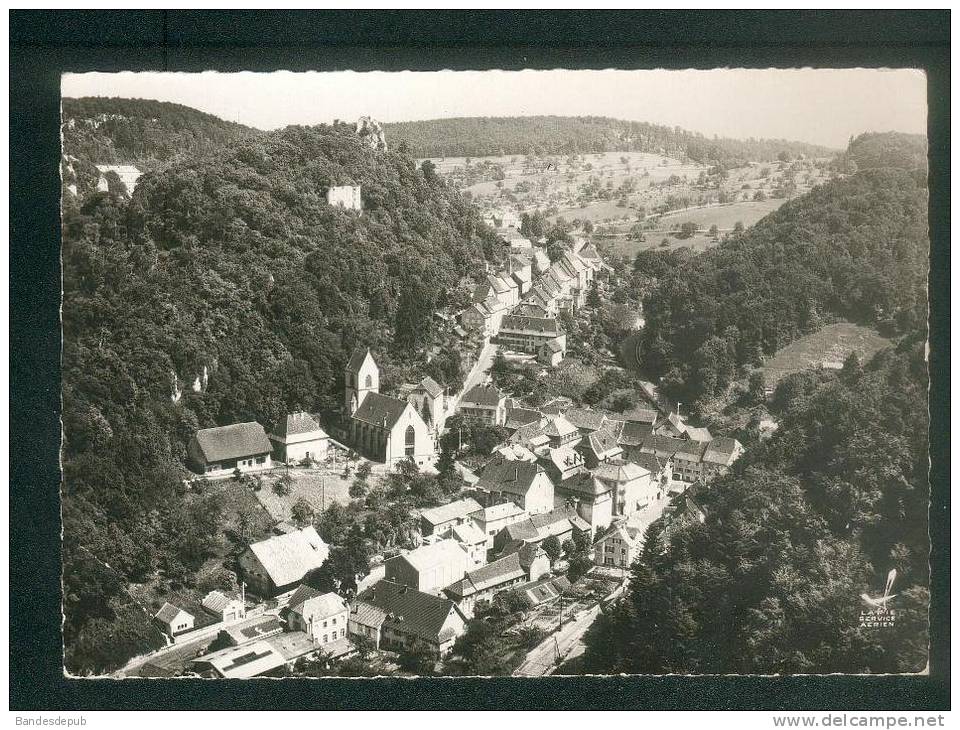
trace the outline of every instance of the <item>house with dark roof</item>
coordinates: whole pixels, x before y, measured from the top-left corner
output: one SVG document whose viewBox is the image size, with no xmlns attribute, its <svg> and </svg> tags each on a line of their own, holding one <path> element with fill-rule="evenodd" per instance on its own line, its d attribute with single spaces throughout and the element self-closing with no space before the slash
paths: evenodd
<svg viewBox="0 0 960 730">
<path fill-rule="evenodd" d="M 549 558 L 538 545 L 530 544 L 522 546 L 519 550 L 466 573 L 463 578 L 447 587 L 443 593 L 456 603 L 465 616 L 472 617 L 477 600 L 491 600 L 497 593 L 524 583 L 538 579 L 549 570 Z"/>
<path fill-rule="evenodd" d="M 388 580 L 382 580 L 359 595 L 351 610 L 349 618 L 351 629 L 355 636 L 364 635 L 359 629 L 376 627 L 379 632 L 379 640 L 375 645 L 377 649 L 383 647 L 401 651 L 416 649 L 424 649 L 441 656 L 449 652 L 455 641 L 465 630 L 466 617 L 452 600 L 428 593 Z"/>
<path fill-rule="evenodd" d="M 506 395 L 494 386 L 478 384 L 465 393 L 458 404 L 457 411 L 465 417 L 493 426 L 502 426 L 506 419 Z"/>
<path fill-rule="evenodd" d="M 329 554 L 329 548 L 312 526 L 287 534 L 277 535 L 249 545 L 239 556 L 241 576 L 251 590 L 263 597 L 270 597 L 295 589 L 309 572 L 322 566 Z"/>
<path fill-rule="evenodd" d="M 568 409 L 563 413 L 564 417 L 578 429 L 583 436 L 597 431 L 601 429 L 607 421 L 606 415 L 602 412 L 587 408 L 574 407 Z"/>
<path fill-rule="evenodd" d="M 521 427 L 534 423 L 538 423 L 544 416 L 538 410 L 520 407 L 507 408 L 504 424 L 505 428 L 512 433 Z"/>
<path fill-rule="evenodd" d="M 620 521 L 613 524 L 598 540 L 593 547 L 595 564 L 610 567 L 629 568 L 642 549 L 643 537 L 642 531 L 636 527 L 628 525 L 626 521 Z"/>
<path fill-rule="evenodd" d="M 539 464 L 523 460 L 513 461 L 498 453 L 488 462 L 481 473 L 476 487 L 487 494 L 489 504 L 512 502 L 531 515 L 550 511 L 554 505 L 554 485 L 547 473 Z"/>
<path fill-rule="evenodd" d="M 237 468 L 242 472 L 262 470 L 271 467 L 271 454 L 273 447 L 262 426 L 254 421 L 226 426 L 203 429 L 196 432 L 188 444 L 188 457 L 192 467 L 199 473 L 212 476 L 232 474 Z"/>
<path fill-rule="evenodd" d="M 154 618 L 168 636 L 173 637 L 177 635 L 193 629 L 195 622 L 195 617 L 191 614 L 175 605 L 168 602 L 165 602 L 159 611 L 155 614 Z"/>
<path fill-rule="evenodd" d="M 531 515 L 528 519 L 511 524 L 502 529 L 494 538 L 494 552 L 501 556 L 517 551 L 525 544 L 539 544 L 552 535 L 557 537 L 561 543 L 573 534 L 574 530 L 581 532 L 590 532 L 590 524 L 581 517 L 573 505 L 567 504 L 542 514 Z"/>
<path fill-rule="evenodd" d="M 646 424 L 652 426 L 656 423 L 658 416 L 658 411 L 654 408 L 650 408 L 641 406 L 637 406 L 622 414 L 622 420 L 635 423 Z"/>
<path fill-rule="evenodd" d="M 605 424 L 604 427 L 585 436 L 577 446 L 577 450 L 583 455 L 588 469 L 596 468 L 601 463 L 621 457 L 624 449 L 619 445 L 615 429 Z"/>
<path fill-rule="evenodd" d="M 551 316 L 541 317 L 522 316 L 514 314 L 503 316 L 496 340 L 499 344 L 508 349 L 533 354 L 537 354 L 541 346 L 550 341 L 558 341 L 562 351 L 566 347 L 566 336 L 556 318 Z"/>
<path fill-rule="evenodd" d="M 561 363 L 565 355 L 566 349 L 566 345 L 565 335 L 547 341 L 540 345 L 537 351 L 537 360 L 542 364 L 551 367 L 555 367 Z"/>
<path fill-rule="evenodd" d="M 732 438 L 720 437 L 711 440 L 704 451 L 702 458 L 702 478 L 707 479 L 726 473 L 730 467 L 743 453 L 744 449 L 738 440 Z"/>
<path fill-rule="evenodd" d="M 295 412 L 286 416 L 280 423 L 273 427 L 268 435 L 274 449 L 274 458 L 281 462 L 292 463 L 300 463 L 307 459 L 314 461 L 322 460 L 326 455 L 329 442 L 329 437 L 314 417 L 307 412 Z"/>
</svg>

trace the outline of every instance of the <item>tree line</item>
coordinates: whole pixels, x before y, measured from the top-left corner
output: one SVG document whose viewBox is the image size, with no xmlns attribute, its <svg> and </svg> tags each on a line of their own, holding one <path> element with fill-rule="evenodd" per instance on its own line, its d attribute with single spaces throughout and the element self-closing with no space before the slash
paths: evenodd
<svg viewBox="0 0 960 730">
<path fill-rule="evenodd" d="M 801 155 L 808 157 L 832 157 L 836 151 L 818 145 L 786 140 L 710 138 L 676 127 L 590 116 L 580 117 L 532 116 L 528 117 L 478 117 L 441 119 L 385 124 L 384 129 L 390 144 L 405 144 L 415 157 L 466 157 L 512 155 L 561 155 L 623 151 L 637 151 L 686 158 L 703 163 L 720 164 L 726 167 L 740 167 L 751 161 L 770 161 L 794 158 Z"/>
</svg>

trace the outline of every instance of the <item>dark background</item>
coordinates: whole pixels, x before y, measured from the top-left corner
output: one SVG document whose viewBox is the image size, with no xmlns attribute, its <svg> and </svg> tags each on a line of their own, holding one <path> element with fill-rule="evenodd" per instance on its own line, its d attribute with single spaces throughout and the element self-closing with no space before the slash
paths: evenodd
<svg viewBox="0 0 960 730">
<path fill-rule="evenodd" d="M 11 412 L 10 423 L 10 709 L 677 709 L 912 710 L 949 708 L 950 639 L 949 480 L 949 213 L 950 11 L 700 11 L 447 11 L 417 12 L 351 11 L 216 12 L 212 11 L 10 11 L 10 326 Z M 927 71 L 929 108 L 931 269 L 930 284 L 932 622 L 929 677 L 611 677 L 503 679 L 177 681 L 66 679 L 62 672 L 60 586 L 59 439 L 60 434 L 59 79 L 61 71 L 178 70 L 374 70 L 716 67 L 915 66 Z"/>
</svg>

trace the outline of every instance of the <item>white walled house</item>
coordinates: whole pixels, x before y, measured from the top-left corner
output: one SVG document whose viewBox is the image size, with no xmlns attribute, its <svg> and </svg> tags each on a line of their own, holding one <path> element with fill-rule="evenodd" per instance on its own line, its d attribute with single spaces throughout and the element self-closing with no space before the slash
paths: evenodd
<svg viewBox="0 0 960 730">
<path fill-rule="evenodd" d="M 301 586 L 289 600 L 287 617 L 289 630 L 305 632 L 317 646 L 324 646 L 346 637 L 348 629 L 349 608 L 341 597 L 332 592 L 323 594 L 308 586 Z"/>
<path fill-rule="evenodd" d="M 229 475 L 237 468 L 242 472 L 262 470 L 272 467 L 271 456 L 273 447 L 261 425 L 255 421 L 225 426 L 198 430 L 188 444 L 188 456 L 192 466 L 198 473 L 212 476 Z"/>
<path fill-rule="evenodd" d="M 244 619 L 246 615 L 246 608 L 243 599 L 235 594 L 226 594 L 215 590 L 208 593 L 201 602 L 203 608 L 223 623 L 231 623 Z"/>
<path fill-rule="evenodd" d="M 398 584 L 408 586 L 422 592 L 438 594 L 442 589 L 463 577 L 464 573 L 473 566 L 466 551 L 453 539 L 443 539 L 434 543 L 422 546 L 406 553 L 389 559 L 385 564 L 385 578 Z"/>
<path fill-rule="evenodd" d="M 160 624 L 166 634 L 172 638 L 176 635 L 194 629 L 195 617 L 191 614 L 166 601 L 154 617 L 156 621 Z"/>
<path fill-rule="evenodd" d="M 277 460 L 288 463 L 299 463 L 309 458 L 315 461 L 325 458 L 329 444 L 329 436 L 309 413 L 296 412 L 286 416 L 281 423 L 272 429 L 268 436 L 274 448 L 274 455 Z"/>
<path fill-rule="evenodd" d="M 545 513 L 554 509 L 554 484 L 544 469 L 538 464 L 525 461 L 512 461 L 498 454 L 485 466 L 477 483 L 477 487 L 489 494 L 491 503 L 512 502 L 531 515 Z"/>
</svg>

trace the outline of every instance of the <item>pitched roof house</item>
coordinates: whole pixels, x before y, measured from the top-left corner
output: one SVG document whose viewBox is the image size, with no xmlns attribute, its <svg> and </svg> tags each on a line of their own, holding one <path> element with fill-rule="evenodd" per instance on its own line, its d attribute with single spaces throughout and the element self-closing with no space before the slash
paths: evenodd
<svg viewBox="0 0 960 730">
<path fill-rule="evenodd" d="M 469 515 L 483 508 L 474 498 L 464 498 L 447 504 L 421 511 L 421 534 L 425 536 L 442 533 L 450 527 L 464 523 L 469 519 Z"/>
<path fill-rule="evenodd" d="M 553 508 L 554 493 L 553 483 L 543 468 L 537 464 L 526 461 L 513 461 L 499 454 L 490 460 L 481 473 L 476 487 L 488 493 L 491 504 L 504 501 L 513 502 L 531 514 L 546 512 Z"/>
<path fill-rule="evenodd" d="M 589 526 L 592 535 L 598 528 L 605 528 L 612 522 L 614 514 L 617 495 L 615 486 L 597 479 L 594 475 L 588 472 L 582 472 L 569 477 L 559 483 L 556 488 L 557 501 L 563 500 L 574 506 L 578 514 Z"/>
<path fill-rule="evenodd" d="M 643 533 L 636 527 L 628 525 L 624 520 L 612 525 L 598 540 L 594 545 L 594 564 L 610 567 L 629 568 L 632 563 L 642 549 Z"/>
<path fill-rule="evenodd" d="M 311 594 L 295 595 L 288 605 L 287 618 L 291 630 L 304 632 L 313 640 L 314 644 L 321 646 L 328 645 L 346 637 L 348 626 L 348 617 L 349 609 L 345 601 L 334 592 L 322 593 L 313 590 Z"/>
<path fill-rule="evenodd" d="M 465 393 L 460 400 L 457 410 L 464 416 L 492 425 L 503 425 L 506 418 L 506 395 L 494 386 L 490 386 L 478 384 Z"/>
<path fill-rule="evenodd" d="M 549 560 L 544 552 L 536 545 L 530 544 L 522 547 L 518 550 L 472 571 L 468 571 L 462 579 L 450 585 L 444 590 L 444 594 L 456 603 L 466 616 L 472 616 L 477 600 L 488 600 L 498 593 L 531 580 L 536 580 L 549 570 Z"/>
<path fill-rule="evenodd" d="M 159 611 L 155 614 L 154 618 L 162 627 L 165 633 L 171 637 L 194 628 L 195 617 L 189 613 L 169 602 L 165 602 Z"/>
<path fill-rule="evenodd" d="M 591 526 L 578 513 L 574 505 L 565 505 L 542 514 L 532 515 L 527 519 L 504 527 L 494 538 L 494 551 L 501 556 L 517 551 L 525 544 L 539 544 L 549 536 L 554 535 L 562 542 L 576 530 L 589 533 Z"/>
<path fill-rule="evenodd" d="M 246 617 L 246 608 L 243 599 L 234 593 L 226 594 L 215 590 L 209 592 L 201 602 L 202 607 L 221 621 L 225 623 L 240 620 Z"/>
<path fill-rule="evenodd" d="M 322 459 L 326 454 L 329 441 L 329 436 L 322 428 L 319 423 L 311 414 L 304 412 L 295 412 L 287 416 L 270 431 L 269 438 L 274 448 L 274 452 L 278 460 L 285 462 L 300 462 L 307 458 L 315 460 Z"/>
<path fill-rule="evenodd" d="M 200 473 L 217 475 L 231 473 L 235 468 L 243 471 L 270 468 L 272 446 L 262 426 L 254 421 L 198 430 L 191 439 L 188 445 L 188 455 L 192 464 Z"/>
<path fill-rule="evenodd" d="M 466 618 L 453 601 L 388 580 L 381 580 L 359 596 L 350 614 L 351 632 L 354 626 L 372 626 L 379 623 L 379 642 L 376 647 L 384 646 L 399 649 L 425 648 L 439 655 L 445 654 L 451 649 L 456 638 L 463 633 Z"/>
<path fill-rule="evenodd" d="M 272 596 L 294 588 L 311 571 L 322 566 L 329 554 L 329 549 L 312 526 L 291 533 L 275 536 L 249 545 L 239 558 L 243 578 L 253 591 L 262 596 Z"/>
</svg>

